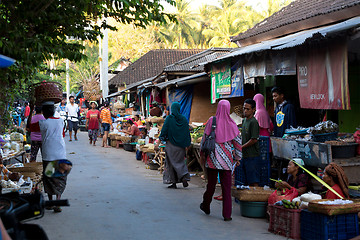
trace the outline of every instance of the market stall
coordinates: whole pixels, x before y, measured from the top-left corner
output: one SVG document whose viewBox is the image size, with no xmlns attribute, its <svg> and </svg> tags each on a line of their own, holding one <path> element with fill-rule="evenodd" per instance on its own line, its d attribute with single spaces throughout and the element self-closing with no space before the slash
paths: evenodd
<svg viewBox="0 0 360 240">
<path fill-rule="evenodd" d="M 311 128 L 292 130 L 288 130 L 286 136 L 282 138 L 271 137 L 272 148 L 274 157 L 278 159 L 284 159 L 288 160 L 294 158 L 301 158 L 305 163 L 308 166 L 319 168 L 323 168 L 331 162 L 335 162 L 342 166 L 351 183 L 356 184 L 360 184 L 360 176 L 357 174 L 360 169 L 360 155 L 357 155 L 356 151 L 358 144 L 355 140 L 352 134 L 338 134 L 337 124 L 335 124 L 334 128 L 319 127 L 329 124 L 333 124 L 330 120 L 319 124 L 314 127 L 317 131 Z"/>
</svg>

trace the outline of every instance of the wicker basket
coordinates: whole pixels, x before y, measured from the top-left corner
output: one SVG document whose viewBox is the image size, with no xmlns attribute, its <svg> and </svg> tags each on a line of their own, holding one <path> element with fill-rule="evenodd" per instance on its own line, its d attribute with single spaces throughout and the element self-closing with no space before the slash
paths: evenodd
<svg viewBox="0 0 360 240">
<path fill-rule="evenodd" d="M 342 205 L 337 205 L 319 204 L 319 202 L 326 201 L 332 201 L 328 199 L 322 199 L 320 200 L 315 200 L 310 202 L 308 206 L 308 210 L 314 212 L 321 213 L 330 216 L 334 215 L 338 215 L 352 213 L 356 213 L 360 212 L 360 200 L 351 200 L 355 203 Z"/>
<path fill-rule="evenodd" d="M 56 103 L 60 102 L 62 98 L 62 86 L 60 83 L 56 82 L 41 82 L 39 83 L 33 84 L 31 87 L 31 91 L 33 96 L 36 100 L 35 99 L 35 104 L 40 104 L 46 101 L 53 101 Z"/>
<path fill-rule="evenodd" d="M 160 117 L 158 118 L 159 117 L 155 118 L 150 118 L 150 122 L 153 123 L 164 123 L 165 119 Z"/>
<path fill-rule="evenodd" d="M 275 190 L 265 190 L 261 188 L 248 190 L 239 190 L 234 187 L 232 189 L 232 196 L 236 198 L 241 201 L 254 202 L 268 202 L 269 195 L 270 196 L 273 192 Z"/>
</svg>

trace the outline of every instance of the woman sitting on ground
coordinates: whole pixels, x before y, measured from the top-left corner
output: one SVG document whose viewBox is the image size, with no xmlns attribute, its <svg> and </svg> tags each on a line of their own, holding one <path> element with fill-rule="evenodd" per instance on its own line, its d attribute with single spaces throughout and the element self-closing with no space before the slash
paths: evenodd
<svg viewBox="0 0 360 240">
<path fill-rule="evenodd" d="M 348 189 L 349 183 L 348 179 L 344 172 L 343 168 L 335 163 L 330 163 L 325 169 L 324 173 L 323 180 L 326 183 L 344 198 L 349 198 L 349 193 Z M 340 199 L 340 197 L 338 196 L 330 190 L 329 189 L 326 193 L 325 198 L 328 199 Z"/>
<path fill-rule="evenodd" d="M 291 189 L 293 186 L 298 192 L 299 196 L 309 191 L 311 184 L 309 176 L 307 174 L 303 173 L 299 166 L 297 164 L 304 166 L 304 162 L 302 159 L 298 158 L 294 158 L 294 159 L 290 161 L 287 168 L 287 172 L 289 176 L 287 181 L 276 182 L 275 187 L 281 190 L 285 189 Z"/>
</svg>

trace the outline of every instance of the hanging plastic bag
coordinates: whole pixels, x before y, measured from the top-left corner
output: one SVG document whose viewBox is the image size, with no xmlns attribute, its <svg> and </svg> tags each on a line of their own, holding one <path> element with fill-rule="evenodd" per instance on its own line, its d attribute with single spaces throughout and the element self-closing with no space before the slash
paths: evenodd
<svg viewBox="0 0 360 240">
<path fill-rule="evenodd" d="M 298 196 L 298 191 L 295 189 L 297 188 L 292 187 L 291 189 L 287 189 L 284 194 L 278 194 L 281 193 L 280 190 L 277 190 L 272 193 L 269 197 L 268 202 L 269 205 L 272 205 L 279 201 L 283 200 L 284 199 L 291 201 Z"/>
</svg>

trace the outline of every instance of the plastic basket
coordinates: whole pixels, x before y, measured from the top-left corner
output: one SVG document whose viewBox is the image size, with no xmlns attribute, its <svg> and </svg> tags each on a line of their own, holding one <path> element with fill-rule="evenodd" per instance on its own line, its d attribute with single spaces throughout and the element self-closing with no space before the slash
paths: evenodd
<svg viewBox="0 0 360 240">
<path fill-rule="evenodd" d="M 301 215 L 301 210 L 297 209 L 287 209 L 281 206 L 269 205 L 268 208 L 270 213 L 270 217 L 269 232 L 270 232 L 294 239 L 301 239 L 300 225 Z M 311 239 L 315 239 L 317 238 L 313 238 Z"/>
<path fill-rule="evenodd" d="M 313 239 L 326 240 L 330 239 L 335 240 L 350 239 L 354 237 L 359 235 L 359 231 L 358 218 L 357 213 L 347 214 L 332 216 L 328 216 L 323 214 L 311 212 L 307 210 L 303 210 L 301 214 L 301 238 L 306 240 L 307 239 Z"/>
<path fill-rule="evenodd" d="M 318 134 L 313 134 L 312 137 L 315 142 L 323 142 L 327 141 L 336 140 L 338 135 L 338 132 L 334 132 L 330 133 Z"/>
<path fill-rule="evenodd" d="M 269 145 L 270 137 L 260 136 L 259 140 L 260 156 L 259 170 L 260 172 L 260 180 L 259 185 L 261 186 L 270 185 L 270 162 Z M 248 185 L 247 180 L 246 182 L 245 176 L 242 175 L 242 169 L 241 165 L 237 167 L 236 167 L 234 172 L 235 178 L 235 185 Z"/>
</svg>

